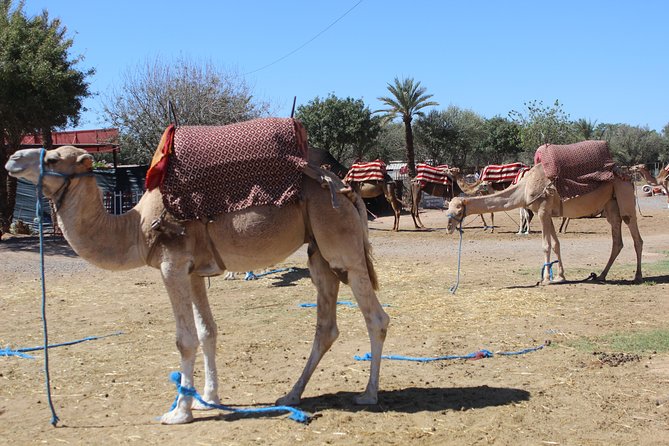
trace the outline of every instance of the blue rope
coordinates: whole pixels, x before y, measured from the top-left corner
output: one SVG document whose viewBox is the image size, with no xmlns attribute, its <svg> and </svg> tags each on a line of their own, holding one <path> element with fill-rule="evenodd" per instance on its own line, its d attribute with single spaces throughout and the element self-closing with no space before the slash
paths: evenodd
<svg viewBox="0 0 669 446">
<path fill-rule="evenodd" d="M 0 350 L 0 356 L 16 356 L 28 359 L 34 359 L 34 357 L 30 355 L 24 353 L 33 351 L 42 350 L 45 348 L 44 346 L 37 346 L 39 347 L 23 348 L 13 350 L 8 347 Z M 124 334 L 124 333 L 119 331 L 108 335 L 98 336 L 92 336 L 84 338 L 77 340 L 56 344 L 51 344 L 47 346 L 47 348 L 53 348 L 57 347 L 73 345 L 84 342 L 93 340 L 102 339 L 107 337 L 116 336 Z"/>
<path fill-rule="evenodd" d="M 502 356 L 519 355 L 524 354 L 542 349 L 547 345 L 551 345 L 548 341 L 540 346 L 524 349 L 519 351 L 505 352 L 498 352 L 494 353 L 488 350 L 484 349 L 464 355 L 449 355 L 437 357 L 416 357 L 397 355 L 382 355 L 381 359 L 410 361 L 417 362 L 429 362 L 445 360 L 464 359 L 475 359 L 491 358 L 496 354 Z M 371 352 L 361 356 L 357 355 L 353 356 L 355 360 L 364 361 L 371 361 Z"/>
<path fill-rule="evenodd" d="M 461 258 L 462 246 L 463 234 L 464 232 L 462 228 L 462 220 L 465 218 L 458 220 L 453 216 L 450 217 L 459 221 L 459 225 L 457 229 L 459 233 L 459 240 L 458 255 L 457 270 L 456 283 L 451 286 L 449 290 L 451 294 L 455 294 L 456 291 L 459 286 L 461 266 Z"/>
<path fill-rule="evenodd" d="M 195 388 L 190 388 L 181 386 L 181 373 L 175 371 L 170 374 L 170 379 L 176 386 L 178 393 L 176 398 L 169 411 L 175 410 L 179 395 L 189 396 L 195 399 L 206 407 L 241 414 L 256 414 L 280 412 L 290 412 L 289 418 L 295 421 L 306 424 L 311 420 L 311 416 L 304 412 L 296 408 L 289 406 L 272 406 L 261 408 L 245 409 L 235 408 L 228 406 L 217 404 L 213 404 L 206 401 L 199 395 Z"/>
<path fill-rule="evenodd" d="M 338 305 L 346 306 L 352 308 L 357 308 L 358 306 L 355 302 L 347 301 L 338 301 L 337 304 Z M 303 308 L 310 308 L 317 307 L 317 303 L 302 303 L 298 305 Z M 382 307 L 389 307 L 392 305 L 386 304 L 381 304 Z"/>
<path fill-rule="evenodd" d="M 42 298 L 41 301 L 41 309 L 43 326 L 44 348 L 44 356 L 45 366 L 44 370 L 45 374 L 45 381 L 48 403 L 52 414 L 51 423 L 54 428 L 59 420 L 56 414 L 52 399 L 51 392 L 49 368 L 48 343 L 48 334 L 46 312 L 46 298 L 45 283 L 44 260 L 43 214 L 42 204 L 43 194 L 42 190 L 44 173 L 44 158 L 46 151 L 43 147 L 40 152 L 40 166 L 37 187 L 36 218 L 38 223 L 39 233 L 40 261 L 41 285 Z"/>
<path fill-rule="evenodd" d="M 556 260 L 552 261 L 554 262 L 544 263 L 541 269 L 541 279 L 543 282 L 544 274 L 544 270 L 547 266 L 548 268 L 549 276 L 549 280 L 552 281 L 553 279 L 552 265 L 559 262 Z"/>
<path fill-rule="evenodd" d="M 264 272 L 265 273 L 255 274 L 251 271 L 246 272 L 244 280 L 255 280 L 259 278 L 264 276 L 281 272 L 290 271 L 294 271 L 294 269 L 292 268 L 279 268 L 281 269 L 276 269 Z"/>
</svg>

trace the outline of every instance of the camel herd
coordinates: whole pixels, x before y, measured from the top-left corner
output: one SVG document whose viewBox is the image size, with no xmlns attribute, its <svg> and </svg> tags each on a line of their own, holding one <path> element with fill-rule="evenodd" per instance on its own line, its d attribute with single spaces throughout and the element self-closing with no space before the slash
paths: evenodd
<svg viewBox="0 0 669 446">
<path fill-rule="evenodd" d="M 204 357 L 205 376 L 202 396 L 207 402 L 219 403 L 217 370 L 215 357 L 217 329 L 208 302 L 205 278 L 229 271 L 250 271 L 279 263 L 303 245 L 308 243 L 308 266 L 317 296 L 317 323 L 311 352 L 301 375 L 288 393 L 277 401 L 280 405 L 296 405 L 319 362 L 338 336 L 336 306 L 340 283 L 349 284 L 364 318 L 370 339 L 372 361 L 366 389 L 355 399 L 358 404 L 376 404 L 382 351 L 389 320 L 376 296 L 377 277 L 370 254 L 366 209 L 362 197 L 385 195 L 395 210 L 394 230 L 398 230 L 401 205 L 392 189 L 385 184 L 355 184 L 350 187 L 334 174 L 318 166 L 310 166 L 310 175 L 303 175 L 301 197 L 298 202 L 281 207 L 261 206 L 221 215 L 209 220 L 176 221 L 166 211 L 159 188 L 147 192 L 133 209 L 123 215 L 110 215 L 106 212 L 94 177 L 86 174 L 92 170 L 93 157 L 82 149 L 65 146 L 49 151 L 34 149 L 20 150 L 11 156 L 5 167 L 11 176 L 42 185 L 44 195 L 54 203 L 59 226 L 67 240 L 79 256 L 100 267 L 111 270 L 125 270 L 146 265 L 159 270 L 172 306 L 176 322 L 176 340 L 181 359 L 181 388 L 194 388 L 194 371 L 196 352 L 200 346 Z M 619 178 L 584 196 L 563 201 L 539 163 L 518 183 L 493 193 L 492 188 L 480 183 L 473 186 L 464 183 L 459 171 L 451 170 L 453 188 L 449 191 L 429 191 L 448 199 L 448 233 L 453 232 L 467 215 L 490 213 L 518 208 L 531 210 L 541 222 L 545 273 L 543 282 L 548 284 L 551 250 L 556 254 L 558 266 L 555 281 L 565 281 L 559 243 L 551 217 L 581 217 L 603 210 L 611 227 L 612 249 L 607 265 L 598 277 L 603 281 L 622 247 L 621 222 L 625 222 L 631 231 L 637 258 L 635 282 L 642 281 L 641 262 L 642 241 L 637 225 L 634 190 L 631 182 Z M 162 416 L 161 422 L 167 424 L 187 423 L 193 419 L 193 409 L 204 409 L 189 393 L 181 393 L 173 409 Z M 412 184 L 412 195 L 416 204 L 424 187 Z M 416 207 L 412 214 L 416 227 L 422 226 Z"/>
</svg>

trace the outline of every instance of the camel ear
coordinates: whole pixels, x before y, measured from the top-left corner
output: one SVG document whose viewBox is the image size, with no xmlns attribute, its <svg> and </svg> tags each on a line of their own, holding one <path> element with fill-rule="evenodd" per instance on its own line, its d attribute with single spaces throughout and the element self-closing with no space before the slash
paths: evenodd
<svg viewBox="0 0 669 446">
<path fill-rule="evenodd" d="M 87 153 L 81 155 L 77 157 L 77 163 L 81 164 L 85 166 L 87 170 L 92 170 L 94 160 L 92 155 Z"/>
</svg>

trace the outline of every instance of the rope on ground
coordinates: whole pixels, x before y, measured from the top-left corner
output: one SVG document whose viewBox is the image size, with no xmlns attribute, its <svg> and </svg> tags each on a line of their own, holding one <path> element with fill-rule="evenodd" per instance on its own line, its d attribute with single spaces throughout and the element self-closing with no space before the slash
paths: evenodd
<svg viewBox="0 0 669 446">
<path fill-rule="evenodd" d="M 265 273 L 256 274 L 255 275 L 253 271 L 248 271 L 245 275 L 244 280 L 248 281 L 249 280 L 255 280 L 264 276 L 268 275 L 287 271 L 291 272 L 295 270 L 292 268 L 278 268 L 280 269 L 276 269 L 264 272 Z"/>
<path fill-rule="evenodd" d="M 28 359 L 34 359 L 34 357 L 25 353 L 35 351 L 46 349 L 45 348 L 44 346 L 36 346 L 38 347 L 22 348 L 13 350 L 8 347 L 0 350 L 0 356 L 15 356 Z M 98 336 L 92 336 L 84 338 L 77 340 L 65 342 L 57 344 L 49 344 L 46 348 L 51 348 L 74 345 L 80 343 L 88 341 L 101 339 L 113 336 L 117 336 L 125 333 L 119 331 L 108 335 Z"/>
<path fill-rule="evenodd" d="M 338 305 L 346 306 L 352 308 L 356 308 L 358 307 L 357 303 L 349 301 L 338 301 L 337 304 Z M 302 303 L 298 306 L 304 308 L 310 308 L 317 307 L 317 303 Z M 381 304 L 382 307 L 389 307 L 392 305 L 386 304 Z"/>
<path fill-rule="evenodd" d="M 449 290 L 451 294 L 455 294 L 459 286 L 461 266 L 461 260 L 462 246 L 463 234 L 464 232 L 462 228 L 462 220 L 460 220 L 459 225 L 457 229 L 459 233 L 459 240 L 458 255 L 457 268 L 456 283 L 451 286 Z"/>
<path fill-rule="evenodd" d="M 544 344 L 537 346 L 517 351 L 503 352 L 494 352 L 484 349 L 464 355 L 450 355 L 435 357 L 417 357 L 397 355 L 382 355 L 381 359 L 410 361 L 415 362 L 429 362 L 447 360 L 464 359 L 475 360 L 494 357 L 494 355 L 507 356 L 524 354 L 536 351 L 542 349 L 546 346 L 550 345 L 550 341 L 546 340 Z M 364 361 L 371 361 L 371 352 L 361 356 L 357 355 L 353 356 L 355 360 Z"/>
<path fill-rule="evenodd" d="M 290 406 L 270 406 L 261 408 L 245 409 L 210 403 L 204 400 L 194 388 L 185 387 L 181 386 L 181 372 L 171 372 L 170 379 L 176 386 L 178 394 L 170 409 L 171 412 L 176 407 L 179 395 L 189 396 L 192 397 L 205 406 L 209 408 L 227 411 L 239 414 L 259 414 L 279 412 L 286 412 L 290 413 L 289 418 L 295 421 L 306 424 L 313 418 L 305 412 Z"/>
</svg>

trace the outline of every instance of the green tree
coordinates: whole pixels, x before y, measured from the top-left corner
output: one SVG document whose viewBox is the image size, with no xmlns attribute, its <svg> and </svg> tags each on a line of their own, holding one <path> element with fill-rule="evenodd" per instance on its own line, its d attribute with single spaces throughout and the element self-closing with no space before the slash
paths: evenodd
<svg viewBox="0 0 669 446">
<path fill-rule="evenodd" d="M 386 122 L 381 125 L 381 130 L 374 144 L 368 153 L 369 159 L 381 159 L 389 162 L 403 160 L 406 154 L 404 128 L 403 124 L 392 122 Z"/>
<path fill-rule="evenodd" d="M 82 61 L 82 57 L 69 57 L 73 40 L 66 37 L 67 30 L 58 19 L 50 19 L 47 11 L 36 17 L 27 17 L 23 10 L 25 2 L 21 1 L 15 6 L 13 0 L 0 0 L 0 165 L 4 165 L 9 156 L 17 150 L 23 137 L 29 133 L 42 132 L 46 147 L 50 147 L 52 129 L 78 124 L 83 99 L 91 95 L 86 78 L 95 73 L 92 69 L 81 71 L 75 67 Z M 0 167 L 0 229 L 6 231 L 11 222 L 15 200 L 16 180 L 8 176 L 5 170 Z"/>
<path fill-rule="evenodd" d="M 110 93 L 104 100 L 103 110 L 114 127 L 118 127 L 123 150 L 120 155 L 120 161 L 128 163 L 148 163 L 155 151 L 163 132 L 170 122 L 169 103 L 173 103 L 179 125 L 223 125 L 255 118 L 267 114 L 270 105 L 255 99 L 245 81 L 233 73 L 222 70 L 210 63 L 198 63 L 184 57 L 173 60 L 160 60 L 148 61 L 129 68 L 125 71 L 122 85 Z"/>
<path fill-rule="evenodd" d="M 401 117 L 405 127 L 405 132 L 407 165 L 409 172 L 409 176 L 413 178 L 416 174 L 415 165 L 415 157 L 414 140 L 412 126 L 412 121 L 415 116 L 423 116 L 424 114 L 421 110 L 427 107 L 440 105 L 438 103 L 428 100 L 434 95 L 426 94 L 426 89 L 420 85 L 420 81 L 415 81 L 411 78 L 400 79 L 396 77 L 393 84 L 387 84 L 387 88 L 391 95 L 377 98 L 388 107 L 377 111 L 384 113 L 384 118 L 390 120 Z"/>
<path fill-rule="evenodd" d="M 528 162 L 532 159 L 534 153 L 539 146 L 545 144 L 568 144 L 575 141 L 569 119 L 569 115 L 564 112 L 559 100 L 556 100 L 552 106 L 544 106 L 542 101 L 533 100 L 523 104 L 527 107 L 525 112 L 521 112 L 513 110 L 509 113 L 509 117 L 521 127 L 521 137 L 523 148 L 525 151 L 524 156 Z"/>
<path fill-rule="evenodd" d="M 346 165 L 356 158 L 362 159 L 373 147 L 381 130 L 380 118 L 372 116 L 371 112 L 361 99 L 355 99 L 348 97 L 344 99 L 338 97 L 331 93 L 324 99 L 317 97 L 308 103 L 297 108 L 296 116 L 304 125 L 307 130 L 310 145 L 329 151 L 339 162 Z"/>
<path fill-rule="evenodd" d="M 606 136 L 612 156 L 618 162 L 624 165 L 632 165 L 642 163 L 647 164 L 656 162 L 664 152 L 665 148 L 665 142 L 659 133 L 646 127 L 631 126 L 626 124 L 610 125 Z"/>
<path fill-rule="evenodd" d="M 523 151 L 520 126 L 516 123 L 500 116 L 496 116 L 487 120 L 483 146 L 484 148 L 481 152 L 481 159 L 477 160 L 477 164 L 483 165 L 492 164 L 497 164 L 516 161 L 519 153 Z"/>
<path fill-rule="evenodd" d="M 580 118 L 579 120 L 575 121 L 572 125 L 575 138 L 580 141 L 584 140 L 601 139 L 602 135 L 602 132 L 598 131 L 598 127 L 595 120 L 594 123 L 588 119 Z"/>
</svg>

